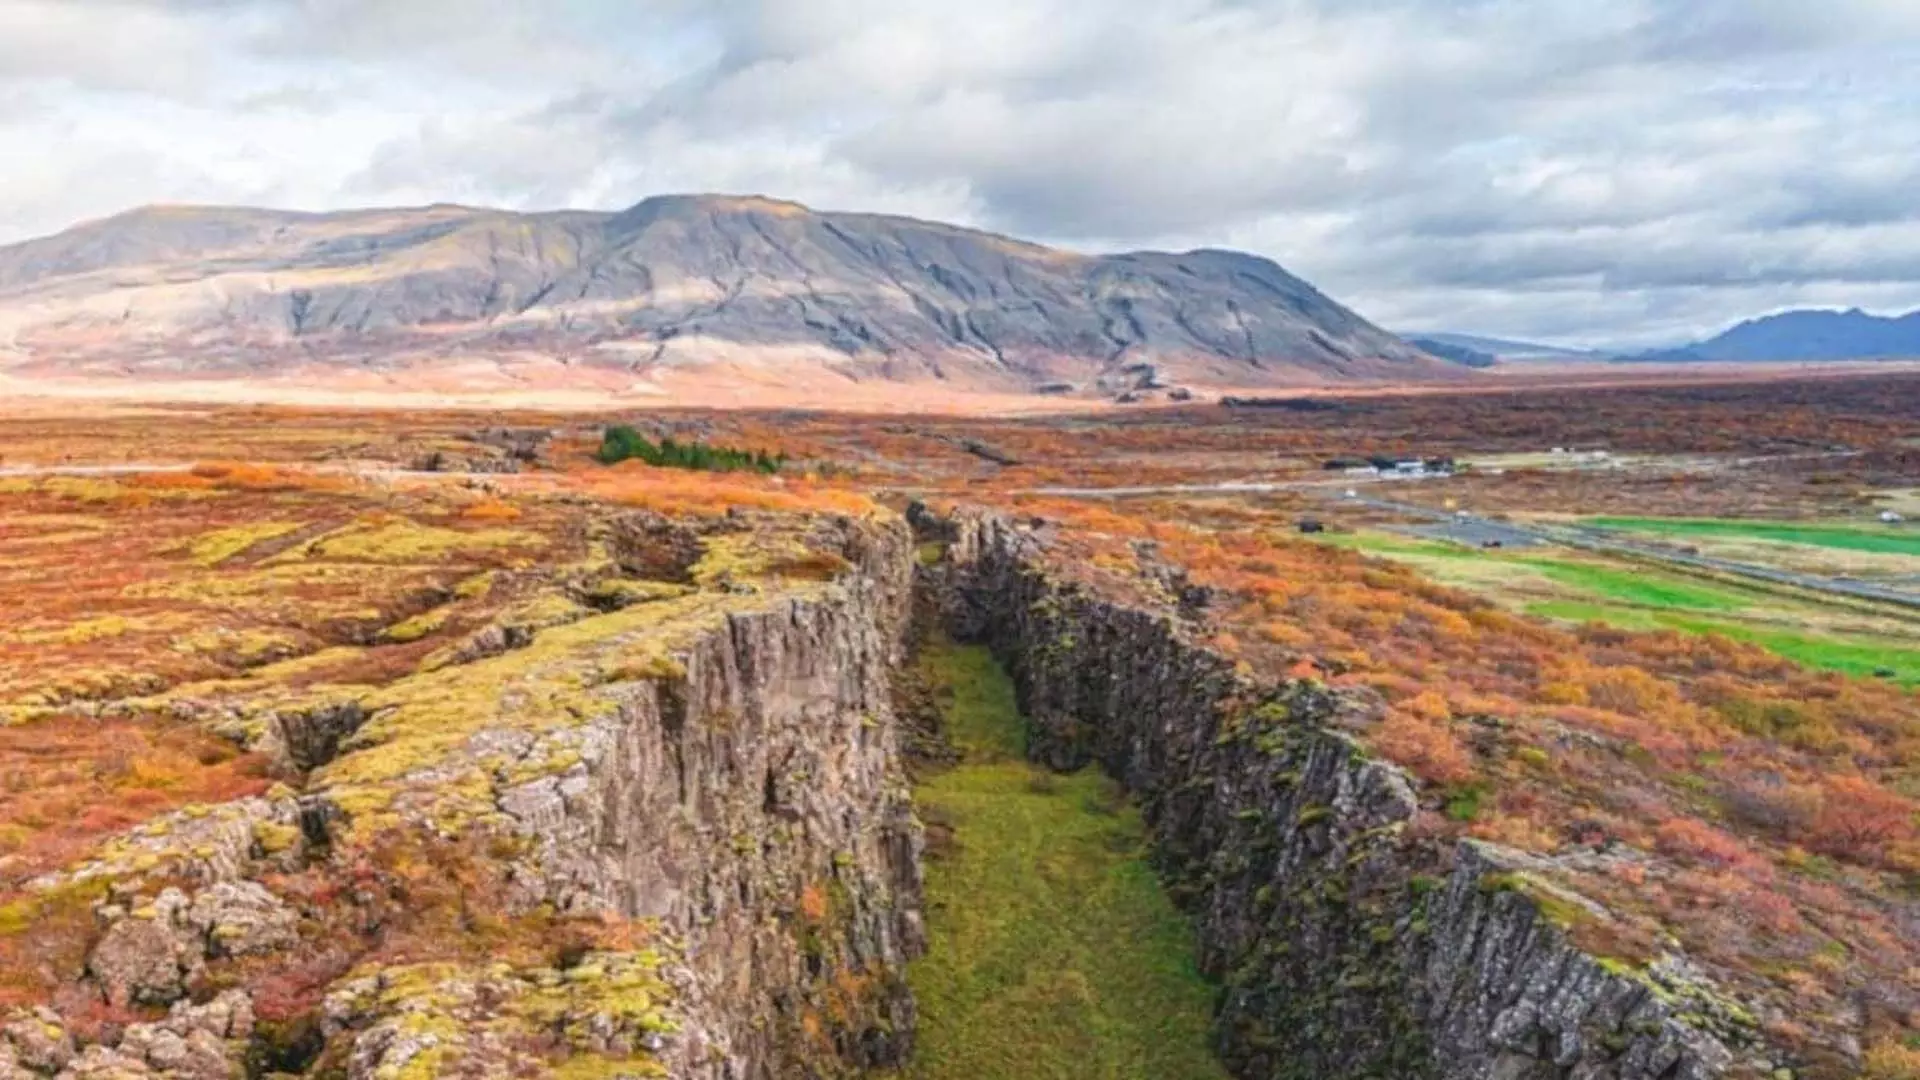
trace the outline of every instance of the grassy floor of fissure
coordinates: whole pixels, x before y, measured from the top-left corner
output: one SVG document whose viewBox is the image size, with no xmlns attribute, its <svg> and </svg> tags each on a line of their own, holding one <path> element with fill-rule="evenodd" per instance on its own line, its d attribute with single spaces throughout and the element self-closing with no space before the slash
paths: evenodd
<svg viewBox="0 0 1920 1080">
<path fill-rule="evenodd" d="M 939 643 L 924 648 L 918 665 L 940 699 L 950 741 L 962 755 L 961 764 L 924 780 L 916 790 L 917 806 L 931 833 L 926 896 L 931 949 L 908 973 L 919 1004 L 918 1049 L 903 1076 L 918 1080 L 1217 1080 L 1225 1076 L 1207 1045 L 1213 991 L 1194 967 L 1192 929 L 1167 898 L 1146 859 L 1146 834 L 1139 816 L 1110 781 L 1093 769 L 1062 777 L 1026 762 L 1024 729 L 1007 675 L 984 649 Z"/>
</svg>

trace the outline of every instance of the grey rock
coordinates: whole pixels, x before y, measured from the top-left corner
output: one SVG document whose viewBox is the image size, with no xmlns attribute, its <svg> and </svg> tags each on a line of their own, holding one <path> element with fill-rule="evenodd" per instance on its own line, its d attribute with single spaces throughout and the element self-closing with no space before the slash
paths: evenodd
<svg viewBox="0 0 1920 1080">
<path fill-rule="evenodd" d="M 185 926 L 182 916 L 189 903 L 185 895 L 170 887 L 150 904 L 111 924 L 88 958 L 88 971 L 103 989 L 109 1001 L 120 1006 L 136 1003 L 167 1004 L 185 996 L 187 982 L 205 965 L 204 939 Z"/>
<path fill-rule="evenodd" d="M 57 1018 L 46 1015 L 27 1015 L 11 1020 L 0 1029 L 0 1036 L 4 1036 L 7 1055 L 17 1068 L 42 1072 L 54 1072 L 65 1066 L 76 1055 L 74 1040 Z"/>
<path fill-rule="evenodd" d="M 267 953 L 297 944 L 298 914 L 257 882 L 220 882 L 197 894 L 185 916 L 188 925 L 205 936 L 208 954 L 214 956 L 241 956 Z"/>
<path fill-rule="evenodd" d="M 942 381 L 970 387 L 1026 390 L 1092 384 L 1114 393 L 1181 385 L 1255 386 L 1299 381 L 1304 373 L 1331 379 L 1444 377 L 1460 371 L 1374 326 L 1265 258 L 1219 250 L 1086 256 L 936 223 L 870 214 L 824 213 L 769 199 L 671 195 L 647 200 L 621 213 L 521 213 L 453 207 L 315 215 L 221 208 L 169 208 L 134 212 L 0 250 L 0 313 L 22 324 L 16 343 L 29 351 L 109 349 L 126 362 L 190 355 L 201 370 L 238 372 L 323 358 L 388 364 L 459 329 L 463 351 L 575 351 L 590 363 L 645 368 L 704 362 L 731 347 L 803 350 L 814 367 L 859 379 Z M 538 453 L 535 439 L 505 432 L 490 440 L 523 457 Z M 165 345 L 190 338 L 191 353 L 167 352 Z"/>
<path fill-rule="evenodd" d="M 1381 705 L 1371 695 L 1331 691 L 1312 682 L 1260 684 L 1196 641 L 1172 610 L 1120 605 L 1049 577 L 1043 532 L 988 513 L 964 512 L 940 526 L 949 542 L 942 575 L 948 619 L 959 634 L 989 643 L 1008 664 L 1030 722 L 1034 756 L 1061 769 L 1097 762 L 1142 802 L 1170 888 L 1195 919 L 1202 968 L 1225 985 L 1216 1018 L 1217 1046 L 1237 1077 L 1384 1076 L 1448 1080 L 1700 1080 L 1729 1072 L 1739 1049 L 1763 1042 L 1704 976 L 1677 958 L 1638 977 L 1612 971 L 1579 951 L 1543 913 L 1537 896 L 1605 918 L 1605 909 L 1546 880 L 1551 865 L 1537 857 L 1477 842 L 1446 847 L 1408 835 L 1418 804 L 1406 774 L 1369 756 L 1347 731 L 1365 729 Z"/>
</svg>

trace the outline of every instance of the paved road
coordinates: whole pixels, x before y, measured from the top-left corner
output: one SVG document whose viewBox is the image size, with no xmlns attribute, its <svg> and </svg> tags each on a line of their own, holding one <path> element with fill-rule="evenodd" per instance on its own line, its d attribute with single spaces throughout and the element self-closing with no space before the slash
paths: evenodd
<svg viewBox="0 0 1920 1080">
<path fill-rule="evenodd" d="M 1476 529 L 1493 538 L 1515 537 L 1527 543 L 1550 543 L 1601 553 L 1649 558 L 1671 564 L 1750 578 L 1809 590 L 1920 609 L 1920 592 L 1857 579 L 1824 577 L 1700 555 L 1692 555 L 1628 538 L 1616 531 L 1583 526 L 1522 526 L 1469 514 L 1463 516 L 1423 506 L 1366 496 L 1356 496 L 1339 501 Z"/>
</svg>

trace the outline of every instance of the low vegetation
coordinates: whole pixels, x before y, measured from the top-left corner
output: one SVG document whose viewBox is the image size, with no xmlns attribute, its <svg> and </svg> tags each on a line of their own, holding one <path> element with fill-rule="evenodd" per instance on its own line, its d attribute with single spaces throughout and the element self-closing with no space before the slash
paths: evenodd
<svg viewBox="0 0 1920 1080">
<path fill-rule="evenodd" d="M 1899 529 L 1789 522 L 1629 517 L 1600 517 L 1589 523 L 1599 527 L 1649 533 L 1670 537 L 1705 537 L 1750 539 L 1872 553 L 1920 556 L 1920 529 Z"/>
<path fill-rule="evenodd" d="M 984 649 L 939 643 L 924 650 L 919 669 L 941 698 L 949 738 L 963 756 L 960 765 L 924 780 L 915 799 L 934 837 L 927 884 L 931 951 L 909 971 L 921 1019 L 914 1064 L 903 1074 L 911 1080 L 1206 1080 L 1225 1076 L 1207 1048 L 1211 990 L 1193 968 L 1191 929 L 1165 896 L 1146 858 L 1146 835 L 1138 814 L 1096 769 L 1059 777 L 1024 761 L 1024 733 L 1007 676 Z"/>
<path fill-rule="evenodd" d="M 610 465 L 629 460 L 638 460 L 652 466 L 717 472 L 748 471 L 771 475 L 780 471 L 787 459 L 783 453 L 769 454 L 763 450 L 747 450 L 698 442 L 680 442 L 669 436 L 656 443 L 629 426 L 608 427 L 595 457 L 603 464 Z"/>
</svg>

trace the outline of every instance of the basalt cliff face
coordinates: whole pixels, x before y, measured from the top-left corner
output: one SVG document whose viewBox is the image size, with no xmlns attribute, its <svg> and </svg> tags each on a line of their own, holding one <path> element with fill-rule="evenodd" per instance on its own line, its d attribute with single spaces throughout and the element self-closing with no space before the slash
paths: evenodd
<svg viewBox="0 0 1920 1080">
<path fill-rule="evenodd" d="M 522 213 L 447 206 L 323 214 L 189 207 L 141 210 L 0 250 L 0 366 L 37 374 L 124 373 L 152 377 L 404 372 L 444 365 L 546 365 L 536 379 L 557 387 L 688 377 L 755 380 L 771 386 L 913 381 L 956 390 L 1146 393 L 1180 384 L 1242 386 L 1447 377 L 1462 372 L 1383 331 L 1268 260 L 1225 250 L 1088 256 L 947 225 L 882 215 L 824 212 L 765 198 L 653 197 L 621 213 Z"/>
<path fill-rule="evenodd" d="M 177 814 L 141 827 L 86 864 L 45 878 L 7 912 L 10 934 L 70 918 L 96 922 L 78 980 L 0 1030 L 0 1077 L 222 1077 L 279 1073 L 365 1080 L 444 1076 L 676 1077 L 733 1080 L 842 1076 L 904 1057 L 914 1024 L 902 967 L 921 949 L 919 829 L 911 814 L 887 692 L 906 620 L 911 554 L 904 526 L 845 519 L 770 534 L 615 521 L 609 540 L 629 573 L 597 582 L 612 610 L 479 636 L 450 664 L 379 687 L 320 687 L 301 701 L 173 700 L 169 708 L 280 754 L 305 788 Z M 831 572 L 818 581 L 753 576 L 767 558 L 810 559 Z M 707 586 L 664 587 L 658 576 L 680 577 L 704 552 L 716 575 Z M 318 979 L 317 1005 L 287 1016 L 288 980 Z"/>
<path fill-rule="evenodd" d="M 1775 1060 L 1741 1011 L 1677 958 L 1634 972 L 1580 952 L 1564 932 L 1567 921 L 1606 914 L 1547 880 L 1548 860 L 1475 841 L 1449 847 L 1418 836 L 1416 791 L 1401 769 L 1371 757 L 1349 731 L 1366 727 L 1373 709 L 1365 696 L 1331 692 L 1311 682 L 1260 683 L 1201 645 L 1178 613 L 1109 602 L 1049 571 L 1038 534 L 1003 517 L 963 513 L 951 521 L 920 520 L 949 544 L 939 576 L 956 631 L 991 644 L 1012 670 L 1038 758 L 1063 769 L 1097 763 L 1124 784 L 1143 805 L 1165 881 L 1195 920 L 1202 969 L 1224 985 L 1216 1026 L 1218 1052 L 1236 1075 L 1249 1078 L 1410 1077 L 1459 1080 L 1702 1078 L 1721 1075 L 1775 1075 Z"/>
</svg>

